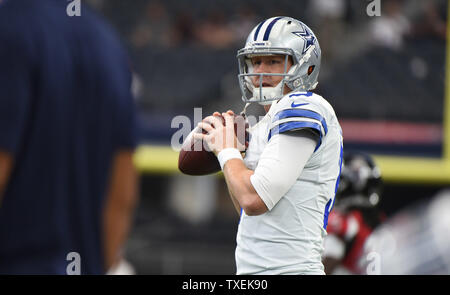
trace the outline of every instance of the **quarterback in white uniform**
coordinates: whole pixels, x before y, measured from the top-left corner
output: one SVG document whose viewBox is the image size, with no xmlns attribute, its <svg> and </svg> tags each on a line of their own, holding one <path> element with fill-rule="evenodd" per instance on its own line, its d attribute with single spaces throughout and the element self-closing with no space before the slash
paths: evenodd
<svg viewBox="0 0 450 295">
<path fill-rule="evenodd" d="M 341 128 L 331 105 L 322 97 L 311 92 L 316 86 L 320 65 L 320 47 L 315 35 L 304 23 L 289 17 L 273 17 L 258 24 L 248 36 L 245 47 L 237 52 L 240 72 L 238 77 L 244 102 L 263 104 L 267 114 L 256 124 L 250 128 L 250 140 L 244 158 L 239 151 L 234 130 L 234 118 L 232 110 L 221 114 L 225 118 L 226 125 L 219 124 L 217 112 L 203 120 L 199 125 L 207 134 L 195 133 L 194 137 L 203 139 L 217 156 L 222 168 L 232 201 L 241 214 L 237 236 L 236 260 L 237 274 L 324 274 L 321 258 L 323 238 L 326 234 L 327 217 L 332 208 L 341 170 L 343 148 Z"/>
</svg>

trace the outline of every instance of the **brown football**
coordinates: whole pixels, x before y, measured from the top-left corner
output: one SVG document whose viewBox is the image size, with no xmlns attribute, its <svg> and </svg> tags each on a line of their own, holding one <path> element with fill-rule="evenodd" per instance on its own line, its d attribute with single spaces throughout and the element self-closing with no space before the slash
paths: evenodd
<svg viewBox="0 0 450 295">
<path fill-rule="evenodd" d="M 191 139 L 184 142 L 179 153 L 178 167 L 181 172 L 188 175 L 205 175 L 215 173 L 221 170 L 219 162 L 213 152 L 206 150 L 203 142 L 198 142 L 201 140 L 194 140 L 191 136 Z M 239 142 L 247 148 L 248 144 L 248 123 L 244 116 L 239 115 L 235 115 L 235 134 L 237 135 Z M 223 116 L 221 117 L 223 125 L 225 124 Z M 201 130 L 204 134 L 208 133 L 204 130 Z M 237 130 L 245 130 L 245 132 L 239 131 L 239 135 Z"/>
</svg>

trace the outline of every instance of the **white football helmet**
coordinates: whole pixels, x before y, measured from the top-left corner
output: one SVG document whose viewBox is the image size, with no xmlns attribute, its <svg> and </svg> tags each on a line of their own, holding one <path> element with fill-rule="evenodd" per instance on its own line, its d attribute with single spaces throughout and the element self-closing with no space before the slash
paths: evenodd
<svg viewBox="0 0 450 295">
<path fill-rule="evenodd" d="M 238 50 L 237 56 L 239 65 L 239 74 L 238 76 L 243 102 L 257 102 L 264 105 L 270 103 L 283 97 L 284 84 L 286 85 L 293 91 L 306 91 L 313 90 L 318 83 L 317 81 L 320 68 L 321 55 L 321 51 L 318 40 L 310 28 L 300 21 L 289 17 L 272 17 L 258 24 L 251 32 L 248 37 L 244 48 Z M 253 67 L 250 58 L 255 56 L 268 55 L 276 55 L 286 55 L 284 73 L 253 73 Z M 277 86 L 273 87 L 262 87 L 263 76 L 282 76 L 283 78 Z M 260 86 L 256 88 L 251 81 L 251 76 L 259 76 Z M 292 59 L 293 64 L 287 72 L 287 62 L 289 55 Z"/>
</svg>

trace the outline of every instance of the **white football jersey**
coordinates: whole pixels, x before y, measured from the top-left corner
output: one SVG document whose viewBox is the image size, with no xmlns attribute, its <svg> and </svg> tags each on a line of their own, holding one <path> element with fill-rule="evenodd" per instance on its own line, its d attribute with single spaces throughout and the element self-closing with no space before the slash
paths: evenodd
<svg viewBox="0 0 450 295">
<path fill-rule="evenodd" d="M 237 236 L 236 260 L 237 274 L 324 274 L 321 258 L 323 238 L 326 234 L 326 225 L 329 213 L 332 209 L 342 164 L 343 142 L 342 131 L 332 106 L 322 97 L 311 92 L 293 92 L 285 96 L 272 106 L 263 119 L 250 129 L 250 142 L 243 161 L 249 169 L 253 170 L 257 167 L 260 156 L 271 138 L 282 133 L 305 128 L 309 128 L 319 134 L 320 138 L 313 154 L 307 161 L 305 166 L 294 184 L 278 202 L 265 213 L 257 216 L 249 216 L 242 210 Z M 282 156 L 297 157 L 293 154 Z"/>
</svg>

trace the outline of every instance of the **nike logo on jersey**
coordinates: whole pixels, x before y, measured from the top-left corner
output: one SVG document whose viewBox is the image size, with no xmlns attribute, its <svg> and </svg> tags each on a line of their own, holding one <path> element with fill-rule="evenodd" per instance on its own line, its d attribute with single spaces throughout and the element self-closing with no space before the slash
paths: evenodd
<svg viewBox="0 0 450 295">
<path fill-rule="evenodd" d="M 295 104 L 294 101 L 291 105 L 292 108 L 299 107 L 300 106 L 307 105 L 310 103 L 305 103 Z"/>
</svg>

